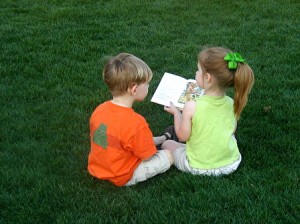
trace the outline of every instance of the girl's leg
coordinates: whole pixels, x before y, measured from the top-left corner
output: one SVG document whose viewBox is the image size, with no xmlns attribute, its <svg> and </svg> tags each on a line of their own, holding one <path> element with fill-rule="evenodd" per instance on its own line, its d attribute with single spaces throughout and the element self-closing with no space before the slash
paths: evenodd
<svg viewBox="0 0 300 224">
<path fill-rule="evenodd" d="M 173 140 L 167 140 L 162 144 L 161 148 L 164 149 L 168 149 L 172 151 L 173 152 L 178 148 L 182 147 L 183 146 L 185 145 L 182 143 L 177 142 Z"/>
<path fill-rule="evenodd" d="M 162 146 L 162 149 L 166 150 L 170 150 L 172 152 L 174 160 L 174 164 L 176 167 L 178 169 L 184 172 L 189 172 L 188 168 L 187 170 L 188 164 L 188 162 L 186 156 L 185 144 L 177 142 L 173 140 L 168 140 L 164 142 Z"/>
</svg>

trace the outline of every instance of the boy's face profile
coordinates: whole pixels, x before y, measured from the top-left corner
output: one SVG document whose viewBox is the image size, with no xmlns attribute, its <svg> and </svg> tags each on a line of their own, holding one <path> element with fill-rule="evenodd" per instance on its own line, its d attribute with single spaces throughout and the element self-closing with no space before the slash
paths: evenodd
<svg viewBox="0 0 300 224">
<path fill-rule="evenodd" d="M 146 97 L 148 93 L 149 83 L 150 82 L 145 82 L 147 83 L 143 83 L 136 86 L 135 93 L 135 100 L 138 101 L 143 101 Z"/>
</svg>

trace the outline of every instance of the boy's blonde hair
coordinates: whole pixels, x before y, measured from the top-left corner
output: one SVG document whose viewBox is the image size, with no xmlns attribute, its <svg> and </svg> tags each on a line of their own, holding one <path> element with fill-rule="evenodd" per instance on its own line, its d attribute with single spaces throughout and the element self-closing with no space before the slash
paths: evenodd
<svg viewBox="0 0 300 224">
<path fill-rule="evenodd" d="M 214 47 L 205 49 L 199 53 L 198 58 L 199 63 L 202 69 L 204 74 L 208 73 L 216 78 L 217 84 L 220 88 L 226 89 L 234 86 L 234 114 L 238 120 L 242 111 L 246 105 L 248 98 L 250 92 L 254 82 L 254 75 L 252 70 L 247 63 L 243 62 L 239 62 L 236 69 L 228 69 L 228 62 L 223 59 L 231 51 L 227 49 L 220 47 Z"/>
<path fill-rule="evenodd" d="M 117 96 L 122 95 L 130 88 L 134 85 L 149 82 L 151 81 L 153 75 L 151 70 L 147 64 L 142 60 L 138 58 L 133 55 L 126 53 L 121 53 L 116 56 L 109 59 L 106 63 L 103 70 L 103 78 L 113 96 Z"/>
</svg>

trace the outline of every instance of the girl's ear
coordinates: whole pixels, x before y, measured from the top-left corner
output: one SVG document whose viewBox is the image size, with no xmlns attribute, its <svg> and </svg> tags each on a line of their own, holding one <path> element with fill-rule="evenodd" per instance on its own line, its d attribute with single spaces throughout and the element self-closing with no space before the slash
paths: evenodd
<svg viewBox="0 0 300 224">
<path fill-rule="evenodd" d="M 206 73 L 205 76 L 205 78 L 207 82 L 211 82 L 212 78 L 212 76 L 208 73 Z"/>
</svg>

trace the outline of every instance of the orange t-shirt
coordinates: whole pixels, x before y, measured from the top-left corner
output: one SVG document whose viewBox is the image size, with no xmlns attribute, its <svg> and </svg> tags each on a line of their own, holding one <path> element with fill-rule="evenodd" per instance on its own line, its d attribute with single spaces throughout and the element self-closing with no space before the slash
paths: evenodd
<svg viewBox="0 0 300 224">
<path fill-rule="evenodd" d="M 91 175 L 98 178 L 111 181 L 114 184 L 118 186 L 124 186 L 132 177 L 133 173 L 142 160 L 147 159 L 157 152 L 152 133 L 145 119 L 131 108 L 124 107 L 114 104 L 110 101 L 107 101 L 96 108 L 90 119 L 91 149 L 88 160 L 88 170 Z"/>
</svg>

